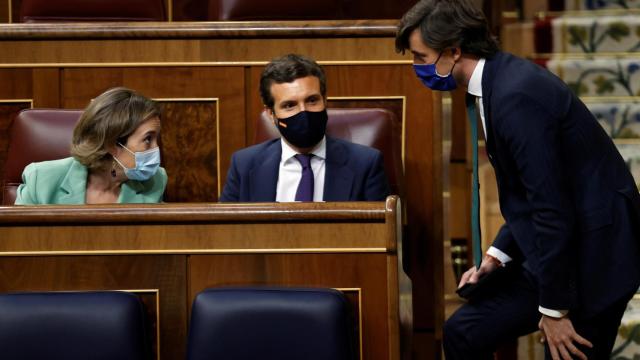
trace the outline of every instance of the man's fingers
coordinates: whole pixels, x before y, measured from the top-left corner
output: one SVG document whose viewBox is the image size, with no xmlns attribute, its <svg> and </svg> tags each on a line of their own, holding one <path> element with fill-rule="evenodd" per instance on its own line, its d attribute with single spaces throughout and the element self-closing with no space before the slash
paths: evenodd
<svg viewBox="0 0 640 360">
<path fill-rule="evenodd" d="M 583 360 L 588 360 L 587 356 L 583 353 L 571 342 L 567 343 L 569 344 L 565 344 L 568 350 L 574 355 Z"/>
<path fill-rule="evenodd" d="M 572 357 L 565 347 L 565 345 L 564 344 L 560 344 L 558 347 L 558 349 L 562 359 L 565 360 L 572 360 Z"/>
<path fill-rule="evenodd" d="M 574 333 L 573 340 L 580 344 L 588 347 L 591 348 L 593 347 L 592 343 L 578 334 L 576 333 Z"/>
<path fill-rule="evenodd" d="M 556 348 L 552 343 L 548 342 L 549 350 L 551 354 L 553 360 L 560 360 L 559 353 L 558 355 L 558 351 Z"/>
<path fill-rule="evenodd" d="M 458 288 L 462 287 L 464 284 L 468 282 L 471 275 L 475 270 L 476 269 L 472 267 L 463 274 L 459 283 Z"/>
</svg>

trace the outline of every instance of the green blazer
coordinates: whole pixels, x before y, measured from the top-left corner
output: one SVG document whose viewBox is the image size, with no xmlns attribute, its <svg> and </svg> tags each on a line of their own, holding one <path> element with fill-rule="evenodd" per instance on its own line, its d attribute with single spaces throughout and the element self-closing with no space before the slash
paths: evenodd
<svg viewBox="0 0 640 360">
<path fill-rule="evenodd" d="M 85 204 L 88 171 L 86 167 L 72 157 L 62 159 L 29 164 L 24 170 L 22 176 L 23 183 L 18 187 L 15 205 L 56 204 Z M 122 184 L 119 197 L 117 203 L 156 203 L 161 202 L 167 181 L 166 171 L 161 167 L 156 174 L 149 180 L 142 182 L 130 180 Z"/>
</svg>

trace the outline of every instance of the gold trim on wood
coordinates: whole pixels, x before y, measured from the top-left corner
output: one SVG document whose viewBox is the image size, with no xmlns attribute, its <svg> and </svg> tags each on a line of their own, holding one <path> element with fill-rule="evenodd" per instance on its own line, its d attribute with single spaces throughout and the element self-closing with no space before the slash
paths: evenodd
<svg viewBox="0 0 640 360">
<path fill-rule="evenodd" d="M 262 248 L 246 249 L 180 249 L 146 250 L 80 250 L 58 251 L 0 251 L 0 257 L 11 256 L 49 256 L 72 255 L 149 255 L 164 254 L 187 255 L 192 254 L 196 255 L 207 254 L 249 254 L 253 253 L 260 254 L 278 254 L 282 253 L 286 254 L 305 253 L 389 253 L 391 249 L 371 247 L 369 248 L 274 248 L 266 249 Z"/>
<path fill-rule="evenodd" d="M 152 100 L 159 102 L 214 102 L 216 109 L 216 163 L 217 161 L 216 176 L 218 199 L 219 199 L 221 194 L 220 167 L 221 166 L 220 155 L 220 99 L 216 97 L 211 98 L 157 98 Z"/>
<path fill-rule="evenodd" d="M 160 339 L 160 289 L 128 289 L 124 290 L 117 290 L 115 291 L 127 292 L 137 294 L 141 294 L 148 293 L 155 294 L 156 302 L 156 342 L 157 360 L 160 360 L 161 355 L 160 354 L 160 344 L 161 346 Z"/>
<path fill-rule="evenodd" d="M 363 321 L 362 298 L 362 288 L 333 288 L 336 290 L 343 292 L 356 292 L 358 299 L 358 322 L 359 332 L 358 330 L 359 338 L 360 360 L 363 360 Z"/>
<path fill-rule="evenodd" d="M 98 62 L 76 63 L 1 63 L 0 68 L 43 68 L 58 67 L 62 68 L 111 67 L 184 67 L 188 66 L 195 67 L 220 66 L 264 66 L 268 64 L 268 61 L 219 61 L 215 62 L 106 62 L 102 63 Z M 413 63 L 411 60 L 370 60 L 362 61 L 355 60 L 351 61 L 316 61 L 321 65 L 409 65 Z"/>
<path fill-rule="evenodd" d="M 32 99 L 0 99 L 0 104 L 4 104 L 9 103 L 9 104 L 14 103 L 26 103 L 30 104 L 30 108 L 33 109 L 34 100 Z"/>
<path fill-rule="evenodd" d="M 173 22 L 173 1 L 171 0 L 166 0 L 167 12 L 167 21 L 169 22 Z"/>
<path fill-rule="evenodd" d="M 405 157 L 406 135 L 406 96 L 400 95 L 396 95 L 394 96 L 353 96 L 331 97 L 332 96 L 327 97 L 327 100 L 336 100 L 340 101 L 357 100 L 402 100 L 402 116 L 401 123 L 402 127 L 401 138 L 401 157 L 403 174 L 405 171 Z"/>
<path fill-rule="evenodd" d="M 12 12 L 12 0 L 7 0 L 8 4 L 8 22 L 10 25 L 13 21 Z"/>
</svg>

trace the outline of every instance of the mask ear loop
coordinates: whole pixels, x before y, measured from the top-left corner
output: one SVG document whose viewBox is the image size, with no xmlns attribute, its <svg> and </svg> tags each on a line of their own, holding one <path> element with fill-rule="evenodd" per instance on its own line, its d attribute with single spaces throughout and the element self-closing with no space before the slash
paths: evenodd
<svg viewBox="0 0 640 360">
<path fill-rule="evenodd" d="M 455 61 L 449 73 L 443 75 L 438 73 L 437 68 L 436 66 L 435 68 L 435 74 L 440 77 L 447 77 L 452 74 L 453 69 L 455 68 L 456 63 Z M 441 51 L 436 61 L 435 63 L 434 61 L 434 66 L 436 65 L 439 60 L 441 56 L 444 51 Z M 456 50 L 457 49 L 452 47 L 451 50 L 452 50 L 452 54 L 455 54 Z"/>
</svg>

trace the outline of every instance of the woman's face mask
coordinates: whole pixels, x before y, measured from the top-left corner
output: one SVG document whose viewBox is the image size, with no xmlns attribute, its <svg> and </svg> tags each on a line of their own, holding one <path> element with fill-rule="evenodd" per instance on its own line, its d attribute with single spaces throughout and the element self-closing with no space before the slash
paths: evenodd
<svg viewBox="0 0 640 360">
<path fill-rule="evenodd" d="M 114 159 L 123 169 L 127 178 L 131 180 L 144 181 L 148 180 L 156 174 L 160 165 L 161 160 L 159 146 L 142 152 L 134 152 L 130 150 L 125 146 L 119 143 L 118 144 L 125 150 L 134 155 L 135 159 L 135 168 L 126 168 L 114 155 Z"/>
</svg>

